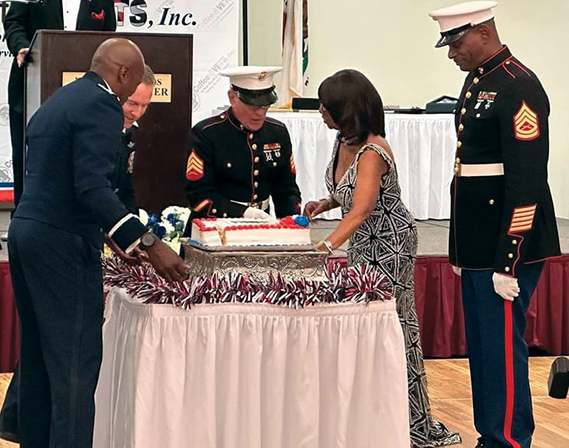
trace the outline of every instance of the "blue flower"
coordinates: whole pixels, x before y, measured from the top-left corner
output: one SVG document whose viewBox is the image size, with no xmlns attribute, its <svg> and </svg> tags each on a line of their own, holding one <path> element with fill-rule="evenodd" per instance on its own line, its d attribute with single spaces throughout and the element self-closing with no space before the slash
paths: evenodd
<svg viewBox="0 0 569 448">
<path fill-rule="evenodd" d="M 154 230 L 154 233 L 161 239 L 163 239 L 166 235 L 166 229 L 162 225 L 158 225 Z"/>
<path fill-rule="evenodd" d="M 309 221 L 308 217 L 300 215 L 298 217 L 297 215 L 294 219 L 295 224 L 296 224 L 303 227 L 308 227 L 309 225 Z"/>
<path fill-rule="evenodd" d="M 167 221 L 171 223 L 174 227 L 175 226 L 178 219 L 173 213 L 171 213 L 167 215 Z"/>
</svg>

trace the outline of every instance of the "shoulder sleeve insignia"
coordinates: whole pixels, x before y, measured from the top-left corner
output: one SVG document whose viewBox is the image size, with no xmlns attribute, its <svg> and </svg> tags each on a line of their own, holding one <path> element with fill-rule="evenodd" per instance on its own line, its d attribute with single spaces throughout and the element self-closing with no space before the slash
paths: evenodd
<svg viewBox="0 0 569 448">
<path fill-rule="evenodd" d="M 203 177 L 204 173 L 204 164 L 202 159 L 196 154 L 195 149 L 193 149 L 187 161 L 186 178 L 191 181 L 195 181 L 199 180 Z"/>
<path fill-rule="evenodd" d="M 537 204 L 532 205 L 520 207 L 515 208 L 513 214 L 510 226 L 508 232 L 510 234 L 514 234 L 531 230 L 533 226 L 533 222 L 537 206 Z"/>
<path fill-rule="evenodd" d="M 514 125 L 515 138 L 522 141 L 530 141 L 539 137 L 540 133 L 538 116 L 523 100 L 521 107 L 513 117 Z"/>
<path fill-rule="evenodd" d="M 290 160 L 290 169 L 293 174 L 296 174 L 296 167 L 293 155 L 291 153 Z"/>
</svg>

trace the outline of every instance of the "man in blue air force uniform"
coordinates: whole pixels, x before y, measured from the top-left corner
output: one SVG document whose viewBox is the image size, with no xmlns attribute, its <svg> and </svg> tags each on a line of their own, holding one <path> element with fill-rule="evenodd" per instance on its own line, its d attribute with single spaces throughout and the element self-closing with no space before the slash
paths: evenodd
<svg viewBox="0 0 569 448">
<path fill-rule="evenodd" d="M 266 116 L 269 107 L 276 102 L 277 96 L 272 76 L 283 68 L 246 66 L 229 69 L 219 73 L 229 77 L 231 86 L 228 94 L 231 107 L 221 114 L 202 121 L 193 127 L 190 133 L 186 171 L 186 193 L 192 212 L 185 233 L 187 237 L 190 233 L 192 219 L 200 217 L 219 218 L 227 217 L 268 218 L 270 196 L 273 201 L 277 218 L 300 213 L 301 196 L 296 181 L 296 171 L 289 134 L 284 124 Z"/>
<path fill-rule="evenodd" d="M 11 273 L 21 325 L 20 400 L 20 435 L 22 448 L 33 448 L 53 446 L 71 448 L 91 446 L 94 417 L 94 395 L 102 354 L 102 279 L 100 255 L 104 231 L 125 253 L 143 249 L 156 270 L 168 280 L 181 280 L 186 277 L 188 267 L 176 254 L 147 230 L 137 217 L 129 213 L 113 191 L 111 182 L 116 173 L 115 164 L 119 154 L 123 115 L 120 103 L 134 92 L 142 77 L 144 61 L 139 48 L 127 39 L 108 39 L 98 48 L 93 58 L 90 71 L 82 78 L 60 89 L 45 102 L 30 120 L 27 135 L 26 183 L 22 197 L 10 225 L 8 243 Z"/>
<path fill-rule="evenodd" d="M 448 56 L 467 74 L 456 109 L 457 146 L 454 177 L 451 187 L 451 211 L 449 257 L 456 273 L 462 276 L 462 288 L 471 376 L 475 426 L 480 435 L 477 447 L 492 448 L 529 448 L 534 428 L 528 373 L 528 352 L 523 337 L 526 323 L 524 315 L 546 259 L 561 254 L 553 204 L 547 178 L 549 147 L 548 119 L 550 108 L 547 96 L 536 75 L 512 55 L 507 46 L 500 44 L 491 9 L 498 5 L 493 1 L 477 1 L 460 4 L 432 12 L 431 17 L 439 22 L 442 36 L 436 47 L 448 46 Z"/>
</svg>

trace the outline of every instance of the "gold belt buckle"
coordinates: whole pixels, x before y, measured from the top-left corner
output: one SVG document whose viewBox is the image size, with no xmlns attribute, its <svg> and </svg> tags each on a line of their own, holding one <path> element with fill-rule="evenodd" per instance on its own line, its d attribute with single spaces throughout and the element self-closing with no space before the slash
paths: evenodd
<svg viewBox="0 0 569 448">
<path fill-rule="evenodd" d="M 454 168 L 454 172 L 455 176 L 460 177 L 461 171 L 461 164 L 459 159 L 457 158 L 455 161 Z"/>
</svg>

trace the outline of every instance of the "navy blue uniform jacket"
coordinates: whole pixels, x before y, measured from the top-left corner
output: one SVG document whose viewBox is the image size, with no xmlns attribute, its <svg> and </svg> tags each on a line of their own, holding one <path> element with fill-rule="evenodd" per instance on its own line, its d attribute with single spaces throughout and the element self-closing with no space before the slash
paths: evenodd
<svg viewBox="0 0 569 448">
<path fill-rule="evenodd" d="M 451 264 L 468 269 L 491 269 L 515 277 L 520 264 L 538 261 L 561 254 L 553 204 L 548 182 L 549 131 L 548 122 L 550 107 L 547 95 L 536 75 L 512 55 L 505 45 L 500 51 L 467 76 L 459 99 L 456 116 L 456 124 L 458 139 L 454 178 L 451 193 L 452 198 L 449 255 Z M 504 176 L 460 177 L 461 165 L 504 163 Z"/>
<path fill-rule="evenodd" d="M 121 147 L 123 120 L 122 108 L 117 98 L 98 75 L 89 72 L 84 77 L 56 91 L 38 110 L 30 120 L 26 137 L 27 151 L 25 188 L 14 217 L 33 219 L 82 236 L 93 245 L 102 246 L 102 229 L 107 233 L 113 229 L 112 238 L 121 249 L 125 250 L 147 230 L 135 216 L 128 217 L 128 211 L 111 188 L 116 174 L 116 165 Z"/>
</svg>

